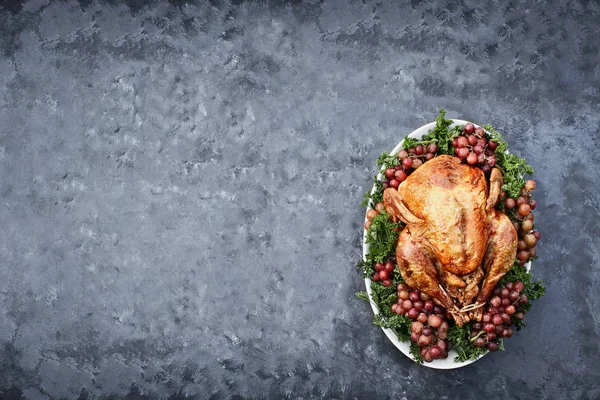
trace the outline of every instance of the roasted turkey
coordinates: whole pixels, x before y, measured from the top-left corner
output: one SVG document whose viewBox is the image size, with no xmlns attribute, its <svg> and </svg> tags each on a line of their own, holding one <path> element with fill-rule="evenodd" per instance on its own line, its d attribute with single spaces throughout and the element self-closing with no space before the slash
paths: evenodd
<svg viewBox="0 0 600 400">
<path fill-rule="evenodd" d="M 425 163 L 412 173 L 397 189 L 389 188 L 384 191 L 384 207 L 393 219 L 403 221 L 406 225 L 398 239 L 396 253 L 397 264 L 404 280 L 410 287 L 423 291 L 443 305 L 459 326 L 472 319 L 480 320 L 482 308 L 500 279 L 511 269 L 516 256 L 518 237 L 515 228 L 507 216 L 494 207 L 500 199 L 503 180 L 502 172 L 497 167 L 491 170 L 489 185 L 482 170 L 462 163 L 455 157 L 441 155 Z"/>
</svg>

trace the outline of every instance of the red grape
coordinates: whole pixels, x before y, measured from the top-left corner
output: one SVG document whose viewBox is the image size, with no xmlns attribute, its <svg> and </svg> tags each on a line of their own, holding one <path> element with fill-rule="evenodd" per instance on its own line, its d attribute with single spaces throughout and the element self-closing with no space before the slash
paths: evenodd
<svg viewBox="0 0 600 400">
<path fill-rule="evenodd" d="M 459 136 L 457 139 L 457 147 L 460 148 L 464 148 L 467 146 L 468 142 L 467 138 L 463 136 Z"/>
<path fill-rule="evenodd" d="M 432 362 L 434 358 L 432 356 L 430 351 L 428 351 L 423 358 L 425 362 Z"/>
<path fill-rule="evenodd" d="M 426 346 L 432 343 L 432 338 L 430 335 L 426 335 L 423 333 L 418 339 L 417 344 L 422 347 L 422 346 Z M 424 331 L 425 333 L 425 330 Z"/>
<path fill-rule="evenodd" d="M 419 333 L 411 332 L 411 339 L 413 342 L 417 342 L 420 336 L 420 334 Z M 426 349 L 425 347 L 424 349 Z"/>
<path fill-rule="evenodd" d="M 527 304 L 528 302 L 528 297 L 524 294 L 522 294 L 519 299 L 519 301 L 523 304 Z"/>
<path fill-rule="evenodd" d="M 443 321 L 439 327 L 438 329 L 438 333 L 445 332 L 447 332 L 449 328 L 449 325 L 447 321 Z"/>
<path fill-rule="evenodd" d="M 498 311 L 497 307 L 491 306 L 490 306 L 488 310 L 491 315 L 493 316 L 493 315 L 498 313 Z"/>
<path fill-rule="evenodd" d="M 480 322 L 475 322 L 474 324 L 473 322 L 472 328 L 475 330 L 482 330 L 483 328 L 483 324 Z"/>
<path fill-rule="evenodd" d="M 491 155 L 487 157 L 487 163 L 492 167 L 496 164 L 497 160 L 495 156 L 493 155 Z"/>
<path fill-rule="evenodd" d="M 478 337 L 473 343 L 474 346 L 477 347 L 481 348 L 485 346 L 485 339 L 482 337 Z"/>
<path fill-rule="evenodd" d="M 390 186 L 388 181 L 383 181 L 382 185 L 384 189 L 386 189 Z"/>
<path fill-rule="evenodd" d="M 481 155 L 483 152 L 483 148 L 481 146 L 477 145 L 476 144 L 473 148 L 473 152 L 478 155 Z"/>
<path fill-rule="evenodd" d="M 438 339 L 442 339 L 443 340 L 447 338 L 447 333 L 448 335 L 447 331 L 438 331 L 437 335 Z"/>
<path fill-rule="evenodd" d="M 447 350 L 447 343 L 443 340 L 437 340 L 439 341 L 435 344 L 442 350 Z"/>
<path fill-rule="evenodd" d="M 378 281 L 380 280 L 379 273 L 380 272 L 375 272 L 372 276 L 372 280 L 374 281 Z"/>
<path fill-rule="evenodd" d="M 384 280 L 382 281 L 384 282 L 382 282 L 385 287 L 388 287 L 393 285 L 393 284 L 392 280 L 388 279 Z"/>
<path fill-rule="evenodd" d="M 508 290 L 512 290 L 513 288 L 513 282 L 508 282 L 504 285 Z"/>
<path fill-rule="evenodd" d="M 467 141 L 469 145 L 474 146 L 477 144 L 477 137 L 473 135 L 469 135 L 468 137 L 467 135 Z"/>
<path fill-rule="evenodd" d="M 465 125 L 464 130 L 466 133 L 470 134 L 474 132 L 475 128 L 473 124 L 469 122 Z"/>
<path fill-rule="evenodd" d="M 483 137 L 481 138 L 479 138 L 477 142 L 477 145 L 483 147 L 481 148 L 485 149 L 487 145 L 487 140 Z"/>
<path fill-rule="evenodd" d="M 452 145 L 452 147 L 456 148 L 458 144 L 458 138 L 456 137 L 454 138 L 453 138 L 451 143 Z"/>
<path fill-rule="evenodd" d="M 525 251 L 519 251 L 517 254 L 517 258 L 521 261 L 525 262 L 529 257 L 530 256 L 529 252 Z"/>
<path fill-rule="evenodd" d="M 436 345 L 432 345 L 428 353 L 435 359 L 439 358 L 441 354 L 441 349 Z"/>
<path fill-rule="evenodd" d="M 382 280 L 387 280 L 389 276 L 389 274 L 385 269 L 380 271 L 379 272 L 379 278 Z"/>
<path fill-rule="evenodd" d="M 389 273 L 393 272 L 394 268 L 394 264 L 393 263 L 388 261 L 384 266 L 384 269 Z"/>
<path fill-rule="evenodd" d="M 491 170 L 491 166 L 488 164 L 484 164 L 482 167 L 482 171 L 485 173 L 489 173 Z"/>
<path fill-rule="evenodd" d="M 408 157 L 409 155 L 407 151 L 406 150 L 402 150 L 397 154 L 399 155 L 397 155 L 399 159 L 403 159 Z"/>
<path fill-rule="evenodd" d="M 493 351 L 497 351 L 499 348 L 498 344 L 494 342 L 491 342 L 487 344 L 489 350 L 495 352 Z"/>
<path fill-rule="evenodd" d="M 424 328 L 422 332 L 423 335 L 428 336 L 432 335 L 433 332 L 431 328 Z"/>
<path fill-rule="evenodd" d="M 536 182 L 533 180 L 530 180 L 526 181 L 524 186 L 527 191 L 530 192 L 534 190 L 535 190 L 536 186 Z"/>
<path fill-rule="evenodd" d="M 498 147 L 498 143 L 492 140 L 491 140 L 489 141 L 488 142 L 488 146 L 493 152 Z"/>
<path fill-rule="evenodd" d="M 519 215 L 523 216 L 524 217 L 529 215 L 531 210 L 531 209 L 529 205 L 530 204 L 524 203 L 520 205 L 519 206 L 518 211 Z"/>
<path fill-rule="evenodd" d="M 531 210 L 535 210 L 537 204 L 535 200 L 531 199 L 529 202 L 529 203 Z"/>
<path fill-rule="evenodd" d="M 427 300 L 424 305 L 425 310 L 430 311 L 432 311 L 433 310 L 435 306 L 432 300 Z"/>
<path fill-rule="evenodd" d="M 504 306 L 501 306 L 497 307 L 497 313 L 500 314 L 504 313 L 505 309 L 505 307 Z"/>
<path fill-rule="evenodd" d="M 393 305 L 389 308 L 391 308 L 391 312 L 397 314 L 399 314 L 398 309 L 400 307 L 399 304 L 395 303 L 396 304 L 391 304 Z"/>
<path fill-rule="evenodd" d="M 422 301 L 426 301 L 430 300 L 431 297 L 424 292 L 421 292 L 420 295 L 420 297 Z"/>
<path fill-rule="evenodd" d="M 417 321 L 415 321 L 411 323 L 411 331 L 419 334 L 421 333 L 424 327 L 422 323 Z"/>
<path fill-rule="evenodd" d="M 427 314 L 423 313 L 420 313 L 417 319 L 418 321 L 423 323 L 427 322 L 428 318 Z"/>
<path fill-rule="evenodd" d="M 495 307 L 496 307 L 500 306 L 502 301 L 501 301 L 500 297 L 495 296 L 490 300 L 490 304 Z"/>
<path fill-rule="evenodd" d="M 508 298 L 510 291 L 508 289 L 504 288 L 502 288 L 501 291 L 501 297 L 504 298 Z"/>
<path fill-rule="evenodd" d="M 427 152 L 430 153 L 435 154 L 437 152 L 438 148 L 437 144 L 433 143 L 432 143 L 427 146 Z"/>
<path fill-rule="evenodd" d="M 492 318 L 491 314 L 487 313 L 485 313 L 484 315 L 483 313 L 482 321 L 483 323 L 487 323 L 491 322 Z"/>
<path fill-rule="evenodd" d="M 509 315 L 513 315 L 516 311 L 516 308 L 512 305 L 510 305 L 505 308 L 505 313 Z"/>
<path fill-rule="evenodd" d="M 512 198 L 507 198 L 505 201 L 505 206 L 507 209 L 511 209 L 515 207 L 516 205 L 516 203 L 514 199 Z"/>
<path fill-rule="evenodd" d="M 477 154 L 473 153 L 470 153 L 467 157 L 467 162 L 468 164 L 473 165 L 477 163 L 478 159 Z"/>
<path fill-rule="evenodd" d="M 487 324 L 484 324 L 483 330 L 488 333 L 490 333 L 494 332 L 495 328 L 494 324 L 490 323 L 485 323 Z"/>
<path fill-rule="evenodd" d="M 522 312 L 518 312 L 514 314 L 514 318 L 518 320 L 522 320 L 524 317 L 524 313 Z"/>
<path fill-rule="evenodd" d="M 415 154 L 418 155 L 423 155 L 425 153 L 425 149 L 424 146 L 419 144 L 415 148 Z"/>
<path fill-rule="evenodd" d="M 436 314 L 442 314 L 443 310 L 440 306 L 435 305 L 433 311 Z"/>
<path fill-rule="evenodd" d="M 420 296 L 418 291 L 412 291 L 409 296 L 410 300 L 412 301 L 416 301 L 420 300 Z"/>
<path fill-rule="evenodd" d="M 511 303 L 510 299 L 506 298 L 502 299 L 502 306 L 505 307 L 511 304 Z"/>
<path fill-rule="evenodd" d="M 533 228 L 533 221 L 529 220 L 530 219 L 525 219 L 521 224 L 521 228 L 523 232 L 527 233 L 528 232 Z M 535 237 L 534 238 L 535 240 Z"/>
<path fill-rule="evenodd" d="M 409 300 L 403 300 L 402 304 L 402 308 L 407 311 L 414 307 L 411 301 Z"/>
<path fill-rule="evenodd" d="M 537 240 L 533 234 L 526 234 L 523 239 L 527 246 L 531 248 L 536 246 L 535 245 L 537 244 Z"/>
<path fill-rule="evenodd" d="M 466 148 L 458 148 L 457 151 L 457 156 L 462 159 L 466 158 L 469 154 L 469 150 Z"/>
<path fill-rule="evenodd" d="M 420 300 L 413 302 L 413 307 L 419 311 L 423 309 L 424 303 Z"/>
<path fill-rule="evenodd" d="M 511 320 L 509 315 L 507 313 L 503 313 L 502 315 L 501 313 L 502 322 L 505 324 L 510 324 Z"/>
<path fill-rule="evenodd" d="M 539 241 L 541 239 L 541 235 L 539 231 L 535 231 L 531 233 L 536 237 L 536 239 Z"/>
<path fill-rule="evenodd" d="M 376 263 L 375 266 L 374 265 L 376 271 L 380 271 L 384 269 L 384 265 L 381 263 Z"/>
<path fill-rule="evenodd" d="M 419 315 L 419 311 L 415 308 L 408 309 L 407 316 L 412 319 L 417 319 Z"/>
<path fill-rule="evenodd" d="M 403 182 L 407 178 L 407 174 L 403 171 L 401 170 L 399 170 L 395 172 L 395 179 L 399 181 L 399 182 Z"/>
<path fill-rule="evenodd" d="M 524 286 L 523 282 L 519 281 L 518 281 L 514 283 L 514 288 L 517 292 L 521 292 L 523 291 L 525 286 Z"/>
<path fill-rule="evenodd" d="M 396 170 L 393 168 L 387 168 L 385 172 L 385 176 L 389 179 L 395 178 L 394 177 Z"/>
<path fill-rule="evenodd" d="M 481 127 L 477 127 L 476 129 L 475 127 L 475 131 L 474 133 L 480 137 L 483 137 L 485 134 L 485 130 Z"/>
<path fill-rule="evenodd" d="M 406 290 L 402 290 L 398 293 L 398 297 L 403 300 L 405 300 L 409 298 L 409 292 Z"/>
<path fill-rule="evenodd" d="M 497 326 L 502 324 L 503 321 L 501 316 L 498 314 L 497 314 L 493 316 L 492 321 L 493 325 Z"/>
<path fill-rule="evenodd" d="M 514 290 L 510 292 L 509 296 L 509 300 L 510 302 L 514 302 L 518 300 L 519 298 L 519 292 L 518 292 L 515 290 Z"/>
<path fill-rule="evenodd" d="M 427 153 L 425 156 L 426 161 L 428 161 L 435 157 L 436 156 L 432 153 Z"/>
<path fill-rule="evenodd" d="M 510 328 L 508 328 L 503 331 L 503 336 L 507 338 L 509 338 L 513 336 L 513 330 Z"/>
<path fill-rule="evenodd" d="M 420 159 L 415 159 L 413 163 L 413 169 L 416 169 L 420 167 L 423 163 Z"/>
<path fill-rule="evenodd" d="M 436 315 L 429 315 L 428 320 L 428 324 L 433 328 L 438 328 L 442 323 L 442 319 L 440 316 Z"/>
<path fill-rule="evenodd" d="M 401 184 L 400 183 L 397 179 L 392 179 L 389 184 L 393 188 L 399 188 L 397 187 Z"/>
<path fill-rule="evenodd" d="M 411 158 L 406 158 L 402 160 L 402 165 L 407 169 L 412 167 L 413 163 L 413 159 Z"/>
<path fill-rule="evenodd" d="M 491 333 L 487 333 L 487 341 L 490 342 L 496 339 L 497 336 L 495 332 L 489 332 Z M 495 331 L 495 328 L 494 329 Z"/>
</svg>

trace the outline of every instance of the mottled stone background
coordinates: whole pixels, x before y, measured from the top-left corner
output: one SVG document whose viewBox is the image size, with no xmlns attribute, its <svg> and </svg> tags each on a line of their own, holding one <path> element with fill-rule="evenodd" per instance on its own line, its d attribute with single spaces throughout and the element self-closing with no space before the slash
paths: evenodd
<svg viewBox="0 0 600 400">
<path fill-rule="evenodd" d="M 234 398 L 481 399 L 600 399 L 600 178 L 598 157 L 600 123 L 599 2 L 497 1 L 482 6 L 479 1 L 395 1 L 231 2 L 62 1 L 34 0 L 22 2 L 0 1 L 0 398 L 56 398 Z M 355 264 L 361 257 L 362 195 L 369 188 L 377 156 L 395 145 L 404 134 L 433 119 L 442 106 L 450 116 L 494 124 L 510 141 L 513 149 L 532 163 L 538 180 L 536 222 L 543 235 L 535 274 L 547 283 L 547 295 L 535 304 L 527 320 L 530 326 L 505 343 L 507 352 L 491 355 L 464 369 L 444 372 L 415 366 L 391 345 L 372 321 L 371 309 L 353 295 L 364 287 Z"/>
</svg>

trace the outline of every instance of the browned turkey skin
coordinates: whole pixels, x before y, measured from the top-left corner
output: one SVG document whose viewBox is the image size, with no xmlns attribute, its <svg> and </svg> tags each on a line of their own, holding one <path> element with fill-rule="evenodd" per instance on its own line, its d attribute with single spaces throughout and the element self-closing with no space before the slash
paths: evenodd
<svg viewBox="0 0 600 400">
<path fill-rule="evenodd" d="M 445 307 L 459 326 L 473 318 L 481 320 L 481 307 L 488 299 L 497 282 L 511 269 L 516 255 L 518 239 L 516 230 L 507 216 L 494 208 L 500 198 L 503 181 L 502 172 L 497 168 L 492 169 L 489 186 L 481 169 L 464 164 L 456 157 L 441 155 L 425 163 L 411 174 L 397 189 L 389 188 L 384 191 L 384 203 L 386 211 L 396 220 L 402 220 L 406 225 L 399 237 L 396 250 L 397 263 L 403 278 L 409 286 L 427 293 Z"/>
</svg>

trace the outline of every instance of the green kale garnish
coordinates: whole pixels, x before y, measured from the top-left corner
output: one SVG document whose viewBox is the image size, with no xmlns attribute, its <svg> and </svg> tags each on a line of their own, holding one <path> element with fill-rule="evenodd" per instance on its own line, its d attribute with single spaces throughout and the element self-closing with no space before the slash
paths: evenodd
<svg viewBox="0 0 600 400">
<path fill-rule="evenodd" d="M 449 327 L 447 339 L 453 344 L 453 348 L 458 354 L 455 358 L 456 363 L 469 360 L 474 360 L 488 352 L 487 349 L 473 346 L 471 339 L 471 324 L 466 324 L 459 328 L 456 324 Z"/>
</svg>

